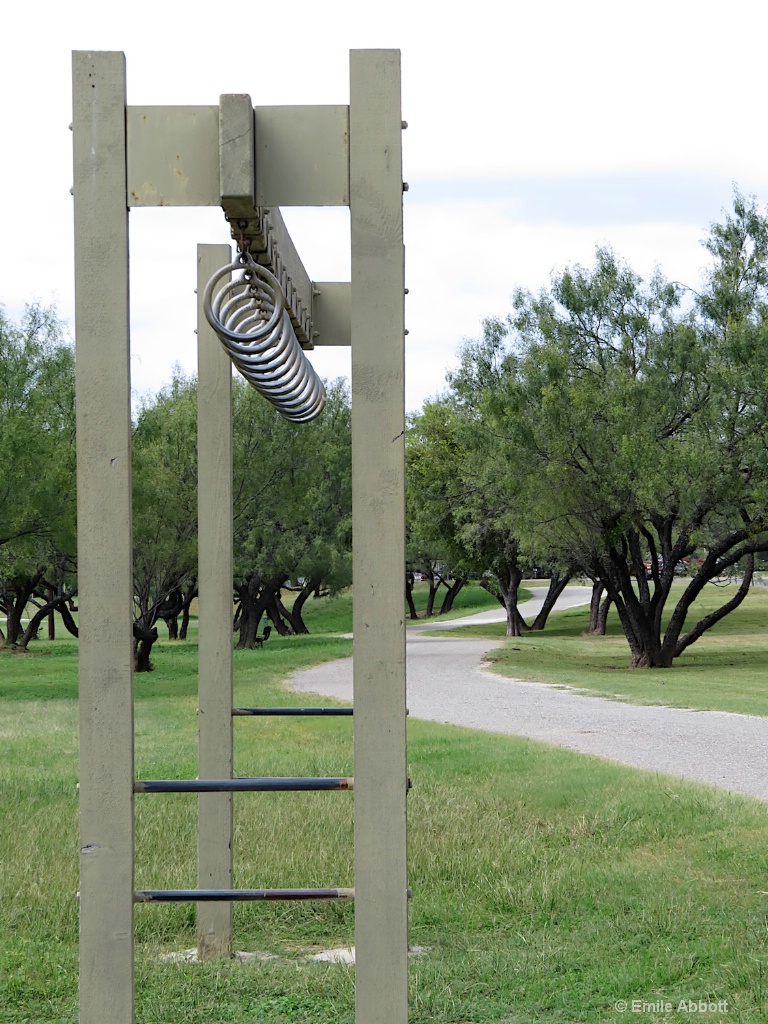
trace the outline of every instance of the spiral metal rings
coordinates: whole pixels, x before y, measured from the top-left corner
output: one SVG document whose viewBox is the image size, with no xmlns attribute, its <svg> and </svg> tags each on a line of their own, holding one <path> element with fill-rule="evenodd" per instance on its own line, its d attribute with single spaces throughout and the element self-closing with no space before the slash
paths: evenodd
<svg viewBox="0 0 768 1024">
<path fill-rule="evenodd" d="M 207 320 L 220 339 L 231 360 L 248 382 L 287 419 L 294 422 L 307 422 L 319 416 L 325 407 L 326 397 L 323 384 L 301 348 L 290 321 L 279 282 L 269 270 L 255 262 L 249 253 L 244 253 L 234 262 L 217 271 L 208 282 L 204 293 L 203 306 Z"/>
</svg>

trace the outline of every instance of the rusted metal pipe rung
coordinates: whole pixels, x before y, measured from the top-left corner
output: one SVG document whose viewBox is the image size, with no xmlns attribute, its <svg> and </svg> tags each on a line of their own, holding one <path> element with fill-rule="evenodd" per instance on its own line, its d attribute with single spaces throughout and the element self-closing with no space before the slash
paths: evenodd
<svg viewBox="0 0 768 1024">
<path fill-rule="evenodd" d="M 210 780 L 135 780 L 133 787 L 135 793 L 200 793 L 223 792 L 283 792 L 306 791 L 349 790 L 354 789 L 354 779 L 349 777 L 313 778 L 292 777 L 278 778 L 258 778 L 257 777 Z"/>
<path fill-rule="evenodd" d="M 354 900 L 355 888 L 295 888 L 293 889 L 241 889 L 205 890 L 140 890 L 134 892 L 134 902 L 140 903 L 169 902 L 241 902 L 295 900 Z"/>
<path fill-rule="evenodd" d="M 262 708 L 232 708 L 232 716 L 316 716 L 321 717 L 344 716 L 353 716 L 353 708 L 319 707 L 321 708 L 264 707 Z"/>
</svg>

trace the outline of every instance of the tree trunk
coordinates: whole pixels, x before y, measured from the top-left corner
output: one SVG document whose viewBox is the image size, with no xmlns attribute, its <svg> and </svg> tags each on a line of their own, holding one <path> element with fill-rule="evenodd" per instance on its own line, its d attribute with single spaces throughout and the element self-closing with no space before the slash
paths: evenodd
<svg viewBox="0 0 768 1024">
<path fill-rule="evenodd" d="M 517 609 L 517 602 L 516 597 L 510 599 L 508 603 L 505 599 L 504 605 L 507 617 L 506 624 L 506 637 L 520 637 L 523 633 L 523 621 Z"/>
<path fill-rule="evenodd" d="M 657 667 L 667 667 L 671 665 L 672 657 L 663 654 L 660 636 L 650 616 L 645 614 L 640 603 L 635 600 L 631 605 L 620 598 L 615 603 L 630 648 L 631 656 L 630 667 L 641 669 Z"/>
<path fill-rule="evenodd" d="M 748 594 L 754 576 L 754 553 L 748 553 L 746 557 L 742 581 L 736 594 L 719 608 L 705 616 L 690 630 L 681 638 L 679 634 L 682 627 L 683 617 L 678 615 L 677 607 L 665 635 L 662 650 L 671 650 L 670 661 L 677 657 L 688 647 L 719 621 L 741 604 Z M 681 623 L 680 629 L 676 627 L 675 618 Z"/>
<path fill-rule="evenodd" d="M 156 638 L 157 640 L 157 631 L 154 630 L 154 639 L 142 640 L 138 642 L 136 653 L 134 671 L 137 673 L 146 672 L 150 672 L 154 670 L 154 665 L 150 657 L 151 649 Z"/>
<path fill-rule="evenodd" d="M 504 581 L 500 580 L 500 585 L 502 592 L 507 619 L 506 626 L 506 636 L 511 637 L 520 637 L 523 632 L 525 625 L 517 607 L 519 585 L 522 579 L 522 573 L 515 572 L 510 574 L 509 580 Z"/>
<path fill-rule="evenodd" d="M 551 576 L 549 588 L 541 609 L 537 615 L 530 629 L 534 631 L 542 630 L 545 627 L 548 617 L 555 605 L 557 600 L 564 590 L 571 578 L 570 573 L 561 578 L 556 575 Z"/>
<path fill-rule="evenodd" d="M 190 610 L 192 601 L 198 596 L 198 591 L 197 580 L 193 578 L 193 581 L 189 584 L 183 601 L 182 610 L 182 618 L 179 638 L 182 642 L 187 639 L 188 630 L 190 618 Z"/>
<path fill-rule="evenodd" d="M 180 589 L 175 588 L 162 603 L 158 608 L 157 617 L 163 619 L 167 627 L 169 640 L 178 640 L 178 616 L 182 610 L 183 602 L 183 596 Z"/>
<path fill-rule="evenodd" d="M 238 613 L 235 620 L 234 629 L 239 631 L 238 648 L 252 649 L 256 647 L 256 640 L 263 615 L 267 613 L 275 630 L 282 636 L 288 635 L 292 630 L 283 617 L 288 612 L 281 604 L 279 598 L 281 583 L 286 578 L 284 574 L 266 581 L 257 576 L 252 577 L 247 584 L 236 585 L 235 590 L 239 603 Z"/>
<path fill-rule="evenodd" d="M 597 630 L 596 635 L 605 636 L 607 627 L 607 618 L 609 610 L 613 602 L 610 596 L 606 595 L 602 601 L 599 608 L 597 620 Z"/>
<path fill-rule="evenodd" d="M 269 587 L 266 597 L 264 608 L 278 634 L 282 636 L 287 636 L 291 634 L 293 630 L 290 620 L 290 615 L 280 600 L 278 587 Z"/>
<path fill-rule="evenodd" d="M 650 649 L 640 649 L 636 652 L 633 651 L 629 668 L 638 669 L 671 668 L 674 656 L 673 652 L 660 649 L 652 646 Z"/>
<path fill-rule="evenodd" d="M 602 636 L 606 635 L 607 617 L 612 602 L 612 598 L 608 593 L 604 598 L 605 586 L 604 582 L 598 579 L 593 581 L 592 593 L 590 603 L 590 625 L 586 636 Z"/>
<path fill-rule="evenodd" d="M 30 620 L 19 641 L 18 646 L 22 649 L 27 649 L 29 642 L 36 638 L 40 626 L 45 619 L 49 619 L 58 609 L 67 626 L 65 615 L 71 620 L 71 616 L 67 610 L 66 606 L 72 595 L 65 595 L 53 596 L 43 606 L 39 608 Z M 48 593 L 53 595 L 53 590 L 49 588 Z"/>
<path fill-rule="evenodd" d="M 305 584 L 297 595 L 290 613 L 286 608 L 286 615 L 288 615 L 291 625 L 295 634 L 300 634 L 305 635 L 310 633 L 303 619 L 302 611 L 306 602 L 312 594 L 318 592 L 322 583 L 322 577 L 312 577 L 305 581 Z"/>
<path fill-rule="evenodd" d="M 434 605 L 440 584 L 440 580 L 435 581 L 434 577 L 431 576 L 428 578 L 429 586 L 427 601 L 425 611 L 425 617 L 431 617 L 434 613 Z"/>
<path fill-rule="evenodd" d="M 158 632 L 155 627 L 147 628 L 135 622 L 133 627 L 134 647 L 134 673 L 154 671 L 154 665 L 150 658 L 151 650 L 154 643 L 158 638 Z"/>
<path fill-rule="evenodd" d="M 16 601 L 12 599 L 8 606 L 6 622 L 6 631 L 9 645 L 13 645 L 17 644 L 22 633 L 21 622 L 21 611 L 17 605 Z"/>
<path fill-rule="evenodd" d="M 72 610 L 77 610 L 70 599 L 61 605 L 58 610 L 64 625 L 68 632 L 75 637 L 79 637 L 79 629 L 71 613 Z"/>
<path fill-rule="evenodd" d="M 255 595 L 251 594 L 249 585 L 236 587 L 236 592 L 240 602 L 240 609 L 238 621 L 239 635 L 237 647 L 241 649 L 255 649 L 260 621 L 264 608 L 262 603 L 256 601 Z"/>
<path fill-rule="evenodd" d="M 408 607 L 411 620 L 416 620 L 418 617 L 413 598 L 413 580 L 412 576 L 409 572 L 406 576 L 405 596 Z"/>
<path fill-rule="evenodd" d="M 443 599 L 439 614 L 444 614 L 451 611 L 456 597 L 468 580 L 468 577 L 463 576 L 454 580 Z"/>
<path fill-rule="evenodd" d="M 6 624 L 6 631 L 7 643 L 11 645 L 17 645 L 24 632 L 22 625 L 22 618 L 24 610 L 34 594 L 43 577 L 43 572 L 41 571 L 32 576 L 14 580 L 6 596 L 7 617 Z"/>
<path fill-rule="evenodd" d="M 592 581 L 592 590 L 590 602 L 590 618 L 588 636 L 602 635 L 599 630 L 599 622 L 601 599 L 605 589 L 604 583 L 600 579 Z"/>
</svg>

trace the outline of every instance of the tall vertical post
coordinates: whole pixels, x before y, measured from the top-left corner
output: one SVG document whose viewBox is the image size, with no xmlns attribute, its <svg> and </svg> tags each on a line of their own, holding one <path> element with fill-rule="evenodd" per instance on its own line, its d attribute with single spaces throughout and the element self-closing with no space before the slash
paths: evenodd
<svg viewBox="0 0 768 1024">
<path fill-rule="evenodd" d="M 80 747 L 80 1024 L 130 1024 L 133 1020 L 133 870 L 133 692 L 131 474 L 128 259 L 128 217 L 126 197 L 125 63 L 123 54 L 77 52 L 73 54 L 74 209 L 77 421 L 78 560 Z"/>
<path fill-rule="evenodd" d="M 407 1020 L 407 913 L 404 576 L 405 566 L 404 433 L 404 258 L 402 224 L 402 169 L 399 50 L 351 51 L 350 106 L 350 201 L 352 260 L 351 307 L 352 363 L 354 659 L 356 1024 L 404 1024 Z"/>
<path fill-rule="evenodd" d="M 232 726 L 233 672 L 232 588 L 233 584 L 232 467 L 232 363 L 203 313 L 203 295 L 207 282 L 216 271 L 231 261 L 231 251 L 228 245 L 199 245 L 197 250 L 198 356 L 198 542 L 199 608 L 199 675 L 198 694 L 199 778 L 204 779 L 231 778 L 233 769 L 233 730 Z M 231 793 L 200 794 L 198 806 L 198 884 L 200 889 L 232 889 L 233 798 Z M 232 955 L 232 908 L 229 902 L 198 903 L 197 933 L 199 958 Z"/>
</svg>

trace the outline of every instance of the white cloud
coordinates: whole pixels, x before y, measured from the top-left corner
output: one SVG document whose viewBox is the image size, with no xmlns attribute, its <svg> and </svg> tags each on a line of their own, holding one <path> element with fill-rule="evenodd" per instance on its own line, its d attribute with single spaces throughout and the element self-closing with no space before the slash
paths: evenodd
<svg viewBox="0 0 768 1024">
<path fill-rule="evenodd" d="M 66 317 L 73 317 L 70 98 L 71 49 L 125 50 L 130 104 L 216 103 L 222 92 L 249 92 L 256 104 L 345 103 L 348 99 L 348 52 L 351 47 L 398 47 L 402 50 L 405 175 L 412 188 L 405 201 L 409 409 L 440 388 L 462 337 L 478 335 L 483 316 L 506 313 L 514 286 L 540 287 L 555 267 L 591 259 L 596 241 L 610 243 L 642 272 L 658 262 L 670 277 L 695 282 L 704 258 L 698 239 L 728 200 L 728 181 L 759 193 L 768 187 L 762 135 L 763 46 L 768 10 L 745 0 L 710 8 L 689 0 L 652 0 L 641 6 L 598 0 L 545 0 L 533 6 L 480 1 L 454 14 L 442 4 L 396 0 L 378 8 L 346 0 L 294 0 L 266 13 L 260 5 L 180 18 L 177 4 L 155 3 L 150 22 L 87 0 L 64 6 L 47 0 L 5 13 L 0 87 L 9 101 L 4 112 L 5 151 L 0 176 L 0 300 L 14 314 L 28 298 L 54 299 Z M 228 241 L 220 211 L 159 210 L 132 212 L 133 375 L 137 391 L 156 390 L 168 377 L 175 361 L 194 371 L 194 272 L 196 243 Z M 349 248 L 346 211 L 286 211 L 299 251 L 314 279 L 349 278 Z M 348 353 L 318 350 L 313 358 L 321 373 L 332 376 L 348 368 Z"/>
</svg>

